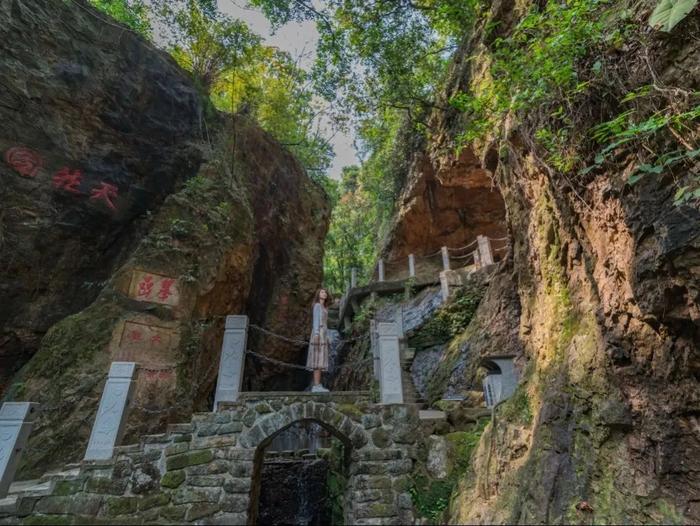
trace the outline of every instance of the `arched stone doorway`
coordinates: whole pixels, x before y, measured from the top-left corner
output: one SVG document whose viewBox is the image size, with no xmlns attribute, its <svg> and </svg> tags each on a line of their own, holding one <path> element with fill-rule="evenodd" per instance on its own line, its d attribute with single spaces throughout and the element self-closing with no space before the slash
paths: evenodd
<svg viewBox="0 0 700 526">
<path fill-rule="evenodd" d="M 241 444 L 251 447 L 255 447 L 248 512 L 248 524 L 256 524 L 258 519 L 262 473 L 265 451 L 275 438 L 293 426 L 306 423 L 316 423 L 342 443 L 344 455 L 344 467 L 347 474 L 351 474 L 351 465 L 358 460 L 360 456 L 353 456 L 353 451 L 360 449 L 368 444 L 368 438 L 367 433 L 361 424 L 355 422 L 348 416 L 328 405 L 311 402 L 295 404 L 261 418 L 249 431 L 241 436 Z M 352 523 L 352 509 L 346 509 L 345 514 L 345 523 Z M 346 494 L 344 500 L 352 503 L 352 495 Z M 348 484 L 346 492 L 351 492 L 352 485 Z"/>
</svg>

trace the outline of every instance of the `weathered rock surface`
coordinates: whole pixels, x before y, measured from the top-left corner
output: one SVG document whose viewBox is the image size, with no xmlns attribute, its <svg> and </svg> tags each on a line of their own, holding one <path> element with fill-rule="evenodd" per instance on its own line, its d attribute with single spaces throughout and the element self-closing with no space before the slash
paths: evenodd
<svg viewBox="0 0 700 526">
<path fill-rule="evenodd" d="M 109 362 L 117 360 L 137 361 L 141 365 L 126 440 L 186 417 L 195 409 L 208 409 L 216 377 L 224 315 L 247 313 L 252 322 L 297 338 L 308 323 L 311 298 L 321 279 L 322 245 L 330 214 L 322 190 L 308 178 L 292 156 L 263 131 L 243 118 L 224 118 L 205 106 L 187 75 L 167 56 L 127 30 L 106 21 L 86 4 L 1 1 L 0 118 L 2 229 L 0 259 L 0 383 L 13 382 L 6 398 L 41 402 L 43 412 L 24 459 L 26 472 L 38 473 L 55 464 L 81 459 Z M 249 344 L 281 359 L 299 359 L 304 350 L 265 340 L 251 332 Z M 264 365 L 249 363 L 248 386 L 263 387 L 277 373 Z"/>
<path fill-rule="evenodd" d="M 463 374 L 479 390 L 479 358 L 491 355 L 515 354 L 522 384 L 511 400 L 497 410 L 495 424 L 487 428 L 474 459 L 473 473 L 466 478 L 451 508 L 452 523 L 639 523 L 700 521 L 700 483 L 698 417 L 700 398 L 700 330 L 698 306 L 700 212 L 696 205 L 674 205 L 673 192 L 692 177 L 684 170 L 646 179 L 630 188 L 626 178 L 638 162 L 635 151 L 621 151 L 613 166 L 574 181 L 575 188 L 531 150 L 534 131 L 545 124 L 535 119 L 526 126 L 511 117 L 495 126 L 494 145 L 467 145 L 479 162 L 473 173 L 489 169 L 505 202 L 507 230 L 512 238 L 512 251 L 495 276 L 464 338 L 460 352 L 472 355 Z M 700 86 L 699 43 L 693 36 L 700 24 L 697 10 L 670 36 L 655 32 L 639 50 L 634 44 L 605 58 L 607 66 L 633 87 L 655 84 L 696 92 Z M 407 196 L 422 184 L 424 166 L 451 166 L 454 140 L 470 115 L 436 111 L 431 122 L 438 130 L 426 148 L 431 161 L 417 161 L 407 184 Z M 447 93 L 448 97 L 479 83 L 490 44 L 478 34 L 463 45 Z M 425 205 L 414 220 L 402 210 L 388 247 L 400 247 L 401 254 L 417 251 L 426 244 L 403 233 L 430 224 L 444 216 Z M 494 2 L 486 25 L 507 33 L 520 12 L 511 2 Z M 583 131 L 598 123 L 587 112 L 576 125 Z M 648 11 L 640 10 L 633 23 L 646 28 Z M 579 100 L 580 107 L 599 108 L 600 98 Z M 457 177 L 453 184 L 467 186 L 469 178 Z M 594 157 L 595 152 L 580 151 L 577 155 Z M 466 214 L 465 225 L 479 219 Z M 509 152 L 499 159 L 493 150 Z"/>
</svg>

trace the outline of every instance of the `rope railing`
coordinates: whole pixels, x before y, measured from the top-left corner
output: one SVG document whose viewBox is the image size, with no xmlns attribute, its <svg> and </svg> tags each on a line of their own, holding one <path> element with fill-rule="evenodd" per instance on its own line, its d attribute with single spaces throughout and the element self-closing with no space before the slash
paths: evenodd
<svg viewBox="0 0 700 526">
<path fill-rule="evenodd" d="M 267 335 L 273 338 L 278 339 L 285 342 L 300 345 L 308 345 L 310 342 L 310 340 L 303 340 L 295 338 L 291 338 L 274 332 L 264 328 L 258 325 L 250 323 L 249 326 L 250 328 Z M 335 340 L 336 343 L 341 344 L 351 343 L 362 339 L 362 336 L 358 337 L 339 339 Z"/>
<path fill-rule="evenodd" d="M 444 246 L 435 252 L 425 255 L 410 254 L 407 256 L 389 259 L 379 259 L 374 269 L 372 281 L 384 282 L 389 274 L 393 281 L 415 278 L 418 274 L 433 273 L 438 269 L 442 270 L 451 270 L 450 261 L 456 261 L 463 265 L 462 260 L 473 260 L 472 264 L 478 267 L 494 263 L 494 255 L 498 253 L 500 258 L 502 253 L 509 248 L 509 237 L 491 237 L 480 234 L 475 240 L 463 246 L 455 247 Z M 349 290 L 357 286 L 356 270 L 352 270 L 354 278 L 347 289 Z M 498 243 L 505 242 L 503 246 L 492 247 L 492 242 Z M 431 258 L 437 258 L 431 262 Z"/>
</svg>

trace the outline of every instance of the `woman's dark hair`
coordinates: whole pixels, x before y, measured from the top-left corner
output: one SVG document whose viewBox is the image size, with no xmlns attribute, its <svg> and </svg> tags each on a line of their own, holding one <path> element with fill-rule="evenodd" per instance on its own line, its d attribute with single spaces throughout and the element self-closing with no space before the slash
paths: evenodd
<svg viewBox="0 0 700 526">
<path fill-rule="evenodd" d="M 317 304 L 315 303 L 320 303 L 320 293 L 322 290 L 326 292 L 327 296 L 326 300 L 325 301 L 325 306 L 328 307 L 332 302 L 332 297 L 328 289 L 321 287 L 322 288 L 318 289 L 314 297 L 313 305 Z"/>
</svg>

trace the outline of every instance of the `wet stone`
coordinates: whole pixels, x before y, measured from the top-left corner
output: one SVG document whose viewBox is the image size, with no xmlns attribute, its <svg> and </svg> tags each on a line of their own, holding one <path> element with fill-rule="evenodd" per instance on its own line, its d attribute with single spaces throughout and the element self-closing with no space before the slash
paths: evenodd
<svg viewBox="0 0 700 526">
<path fill-rule="evenodd" d="M 187 479 L 187 485 L 191 486 L 202 487 L 220 487 L 224 482 L 224 477 L 215 475 L 206 475 L 202 476 L 192 476 Z"/>
<path fill-rule="evenodd" d="M 211 475 L 227 473 L 229 469 L 230 462 L 221 459 L 217 459 L 209 463 L 200 465 L 187 467 L 185 470 L 188 476 L 193 475 Z"/>
<path fill-rule="evenodd" d="M 234 478 L 225 481 L 223 485 L 224 490 L 228 493 L 246 493 L 250 491 L 252 482 L 250 478 Z"/>
<path fill-rule="evenodd" d="M 246 495 L 226 495 L 221 501 L 221 507 L 222 511 L 227 512 L 242 513 L 247 511 L 249 502 L 249 497 Z"/>
<path fill-rule="evenodd" d="M 383 428 L 376 428 L 372 433 L 372 441 L 374 445 L 378 448 L 385 448 L 390 444 L 391 440 L 390 436 L 387 430 Z"/>
<path fill-rule="evenodd" d="M 221 488 L 209 489 L 202 488 L 192 489 L 188 487 L 181 487 L 172 494 L 172 502 L 175 504 L 183 504 L 199 502 L 218 502 L 221 492 Z"/>
<path fill-rule="evenodd" d="M 184 470 L 177 470 L 175 471 L 169 471 L 161 478 L 160 485 L 166 488 L 174 489 L 180 486 L 184 481 L 186 477 Z"/>
<path fill-rule="evenodd" d="M 165 519 L 170 522 L 181 522 L 184 518 L 188 508 L 188 506 L 184 505 L 173 505 L 162 508 L 160 511 L 160 515 Z"/>
<path fill-rule="evenodd" d="M 167 505 L 170 501 L 169 495 L 161 493 L 140 498 L 137 504 L 139 511 L 145 511 L 150 509 Z"/>
<path fill-rule="evenodd" d="M 245 414 L 242 419 L 243 424 L 248 427 L 252 427 L 254 425 L 257 418 L 257 414 L 254 410 L 250 409 Z"/>
<path fill-rule="evenodd" d="M 214 457 L 210 450 L 199 450 L 172 456 L 167 458 L 166 465 L 168 471 L 194 465 L 203 464 L 211 461 Z"/>
<path fill-rule="evenodd" d="M 199 519 L 211 516 L 219 511 L 219 507 L 217 504 L 205 503 L 195 503 L 189 507 L 186 513 L 185 518 L 186 522 L 191 522 Z"/>
<path fill-rule="evenodd" d="M 379 416 L 375 414 L 364 414 L 362 417 L 362 424 L 365 429 L 372 429 L 377 427 L 381 425 L 381 420 Z"/>
<path fill-rule="evenodd" d="M 216 435 L 219 429 L 220 425 L 218 424 L 204 424 L 199 426 L 196 433 L 198 437 L 204 437 Z"/>
<path fill-rule="evenodd" d="M 128 479 L 115 479 L 100 477 L 92 477 L 88 479 L 84 490 L 89 493 L 95 493 L 117 495 L 122 495 L 125 491 L 128 483 Z"/>
<path fill-rule="evenodd" d="M 242 432 L 243 428 L 243 424 L 240 422 L 232 422 L 225 424 L 221 425 L 218 431 L 218 434 L 221 435 L 237 433 Z"/>
<path fill-rule="evenodd" d="M 165 449 L 165 455 L 170 456 L 183 453 L 189 450 L 189 443 L 176 443 L 169 446 Z"/>
<path fill-rule="evenodd" d="M 136 512 L 138 502 L 136 497 L 110 497 L 106 502 L 105 511 L 108 516 L 113 516 L 128 515 Z M 89 511 L 83 509 L 82 513 L 89 515 L 94 515 Z"/>
</svg>

